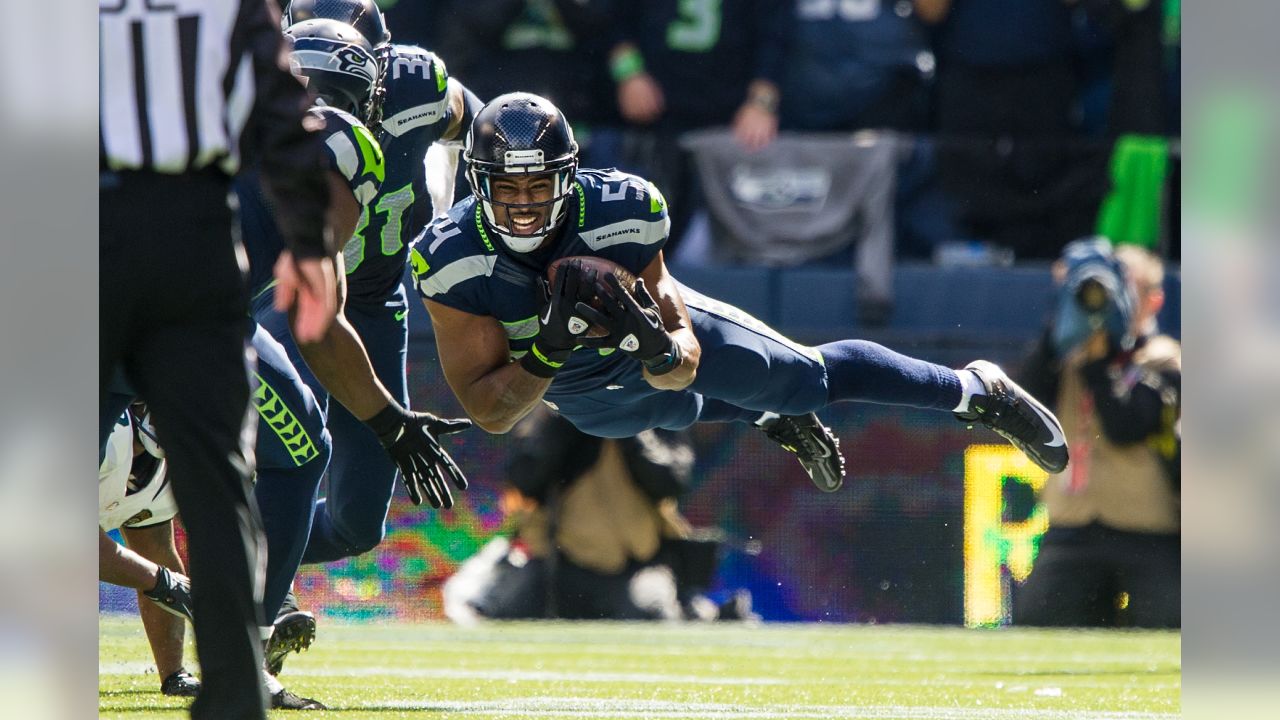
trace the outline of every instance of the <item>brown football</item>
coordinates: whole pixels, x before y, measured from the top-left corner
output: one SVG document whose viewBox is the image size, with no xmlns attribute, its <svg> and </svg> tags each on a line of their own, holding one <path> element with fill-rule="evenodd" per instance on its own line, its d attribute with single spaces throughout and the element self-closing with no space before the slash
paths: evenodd
<svg viewBox="0 0 1280 720">
<path fill-rule="evenodd" d="M 603 286 L 605 274 L 612 274 L 618 279 L 621 285 L 629 291 L 634 289 L 636 278 L 629 270 L 607 259 L 595 256 L 570 256 L 557 259 L 550 264 L 547 269 L 547 277 L 548 283 L 554 286 L 557 272 L 560 266 L 569 261 L 578 261 L 586 270 L 594 270 L 597 274 L 599 284 Z M 586 337 L 600 337 L 607 334 L 607 330 L 597 325 L 593 325 L 586 333 Z M 593 293 L 590 297 L 582 297 L 583 301 L 598 309 L 602 306 L 599 297 Z"/>
</svg>

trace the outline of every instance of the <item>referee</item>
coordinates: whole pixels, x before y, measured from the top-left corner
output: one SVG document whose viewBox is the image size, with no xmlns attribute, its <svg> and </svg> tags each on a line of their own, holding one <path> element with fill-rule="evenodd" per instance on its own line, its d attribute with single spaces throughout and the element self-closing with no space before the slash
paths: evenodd
<svg viewBox="0 0 1280 720">
<path fill-rule="evenodd" d="M 295 328 L 300 340 L 319 338 L 334 317 L 334 273 L 329 259 L 337 249 L 324 221 L 329 199 L 322 145 L 303 123 L 307 95 L 285 64 L 277 9 L 266 0 L 100 0 L 100 447 L 119 411 L 107 389 L 118 373 L 149 403 L 161 446 L 166 449 L 176 498 L 188 534 L 197 649 L 205 687 L 191 708 L 192 718 L 265 719 L 259 601 L 263 561 L 258 548 L 260 525 L 250 491 L 254 422 L 249 405 L 249 373 L 255 361 L 247 347 L 248 322 L 243 250 L 232 234 L 233 211 L 228 204 L 229 181 L 244 153 L 259 160 L 290 251 L 276 265 L 278 305 L 298 307 Z"/>
</svg>

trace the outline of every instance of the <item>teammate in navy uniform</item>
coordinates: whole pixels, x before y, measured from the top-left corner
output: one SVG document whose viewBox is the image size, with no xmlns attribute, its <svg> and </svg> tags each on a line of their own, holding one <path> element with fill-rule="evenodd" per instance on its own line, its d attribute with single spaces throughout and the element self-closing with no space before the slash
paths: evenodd
<svg viewBox="0 0 1280 720">
<path fill-rule="evenodd" d="M 340 21 L 358 30 L 378 60 L 379 78 L 364 118 L 377 142 L 362 143 L 350 160 L 364 164 L 376 143 L 385 159 L 379 171 L 378 190 L 363 206 L 352 237 L 343 250 L 346 290 L 343 312 L 325 342 L 299 349 L 289 329 L 287 316 L 276 310 L 269 275 L 271 258 L 281 245 L 269 223 L 252 231 L 246 226 L 246 245 L 268 248 L 251 262 L 253 279 L 260 287 L 254 300 L 254 316 L 284 347 L 325 411 L 334 446 L 325 497 L 318 502 L 304 558 L 305 563 L 329 562 L 365 552 L 380 544 L 399 466 L 403 475 L 434 476 L 406 482 L 412 501 L 447 507 L 453 503 L 443 476 L 465 488 L 463 476 L 439 446 L 420 448 L 417 462 L 431 466 L 415 471 L 407 453 L 386 450 L 406 425 L 417 424 L 416 440 L 433 445 L 437 435 L 465 428 L 470 422 L 441 420 L 427 414 L 409 413 L 406 369 L 408 304 L 401 283 L 407 262 L 409 240 L 424 227 L 432 215 L 424 165 L 426 150 L 433 142 L 457 142 L 480 101 L 449 77 L 442 61 L 431 53 L 418 47 L 392 44 L 381 13 L 370 0 L 295 0 L 286 8 L 284 23 Z M 371 367 L 372 374 L 354 376 L 340 358 Z M 421 462 L 428 451 L 437 453 L 431 463 Z M 329 403 L 331 393 L 339 403 Z"/>
<path fill-rule="evenodd" d="M 514 92 L 491 100 L 477 115 L 468 136 L 464 158 L 473 195 L 460 202 L 415 240 L 413 262 L 418 289 L 431 315 L 445 378 L 471 417 L 488 432 L 505 432 L 542 400 L 588 434 L 623 438 L 649 428 L 681 429 L 699 421 L 752 421 L 796 455 L 818 488 L 837 490 L 844 473 L 835 440 L 812 412 L 832 402 L 854 400 L 953 411 L 964 422 L 981 422 L 1007 438 L 1047 471 L 1061 471 L 1068 459 L 1058 420 L 990 363 L 981 360 L 960 371 L 910 358 L 868 341 L 846 340 L 811 348 L 793 342 L 741 311 L 682 286 L 667 272 L 662 253 L 669 226 L 667 205 L 658 189 L 642 178 L 612 170 L 579 170 L 573 133 L 560 111 L 544 97 Z M 550 288 L 543 280 L 548 264 L 559 257 L 599 255 L 639 276 L 634 292 L 573 262 L 561 265 Z M 588 338 L 585 331 L 593 324 L 609 330 L 606 337 Z"/>
</svg>

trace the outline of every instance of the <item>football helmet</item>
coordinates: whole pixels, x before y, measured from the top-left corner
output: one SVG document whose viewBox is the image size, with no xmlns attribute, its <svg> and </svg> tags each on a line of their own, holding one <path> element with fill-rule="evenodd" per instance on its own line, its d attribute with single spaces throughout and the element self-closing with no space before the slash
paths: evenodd
<svg viewBox="0 0 1280 720">
<path fill-rule="evenodd" d="M 568 199 L 572 192 L 578 164 L 578 145 L 563 113 L 547 99 L 533 94 L 518 92 L 498 96 L 485 105 L 475 116 L 465 142 L 464 159 L 467 165 L 466 175 L 472 191 L 482 206 L 486 223 L 512 252 L 527 253 L 535 250 L 565 221 Z M 492 184 L 496 178 L 513 175 L 550 175 L 554 186 L 552 198 L 546 202 L 522 204 L 496 202 L 493 197 Z M 515 209 L 546 206 L 549 210 L 542 227 L 530 235 L 515 235 L 512 228 L 499 224 L 495 210 L 499 205 L 511 212 Z"/>
<path fill-rule="evenodd" d="M 380 71 L 371 46 L 365 38 L 350 25 L 331 19 L 311 19 L 296 23 L 285 29 L 284 34 L 291 41 L 290 60 L 291 68 L 295 75 L 304 78 L 309 90 L 325 104 L 351 113 L 366 123 L 376 116 Z"/>
<path fill-rule="evenodd" d="M 364 37 L 373 48 L 380 49 L 391 41 L 391 34 L 386 25 L 383 13 L 373 0 L 291 0 L 284 10 L 281 27 L 286 28 L 299 22 L 320 18 L 334 20 L 353 26 Z"/>
</svg>

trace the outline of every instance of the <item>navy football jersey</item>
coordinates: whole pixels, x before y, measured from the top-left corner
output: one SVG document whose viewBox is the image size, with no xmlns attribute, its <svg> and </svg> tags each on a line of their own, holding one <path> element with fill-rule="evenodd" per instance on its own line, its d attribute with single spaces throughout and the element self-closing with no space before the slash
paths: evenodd
<svg viewBox="0 0 1280 720">
<path fill-rule="evenodd" d="M 537 314 L 543 304 L 537 279 L 544 276 L 547 265 L 561 257 L 591 255 L 606 258 L 639 275 L 659 253 L 667 239 L 670 223 L 664 198 L 654 185 L 638 176 L 612 170 L 579 170 L 564 224 L 553 247 L 528 254 L 511 253 L 499 239 L 488 234 L 482 222 L 482 209 L 473 195 L 457 203 L 446 216 L 435 219 L 414 242 L 411 257 L 416 287 L 423 298 L 472 314 L 497 318 L 507 333 L 511 359 L 522 357 L 529 349 L 538 330 Z M 557 395 L 587 392 L 638 372 L 637 362 L 610 349 L 596 350 L 579 347 L 555 378 L 545 397 L 552 401 Z"/>
<path fill-rule="evenodd" d="M 365 208 L 376 196 L 385 176 L 385 161 L 380 145 L 369 130 L 354 116 L 336 108 L 317 106 L 308 112 L 324 121 L 323 136 L 330 168 L 340 174 L 347 182 L 356 200 Z M 275 222 L 271 202 L 262 189 L 258 167 L 244 169 L 236 178 L 233 185 L 238 198 L 242 239 L 250 259 L 250 288 L 255 295 L 273 281 L 273 268 L 277 257 L 284 248 L 284 242 Z"/>
<path fill-rule="evenodd" d="M 383 120 L 378 137 L 386 157 L 386 177 L 377 196 L 364 210 L 354 236 L 344 247 L 349 299 L 381 303 L 402 281 L 410 240 L 419 233 L 431 217 L 431 202 L 427 190 L 424 160 L 428 147 L 440 138 L 454 118 L 448 102 L 448 76 L 444 63 L 431 52 L 415 46 L 391 45 L 384 82 Z"/>
</svg>

